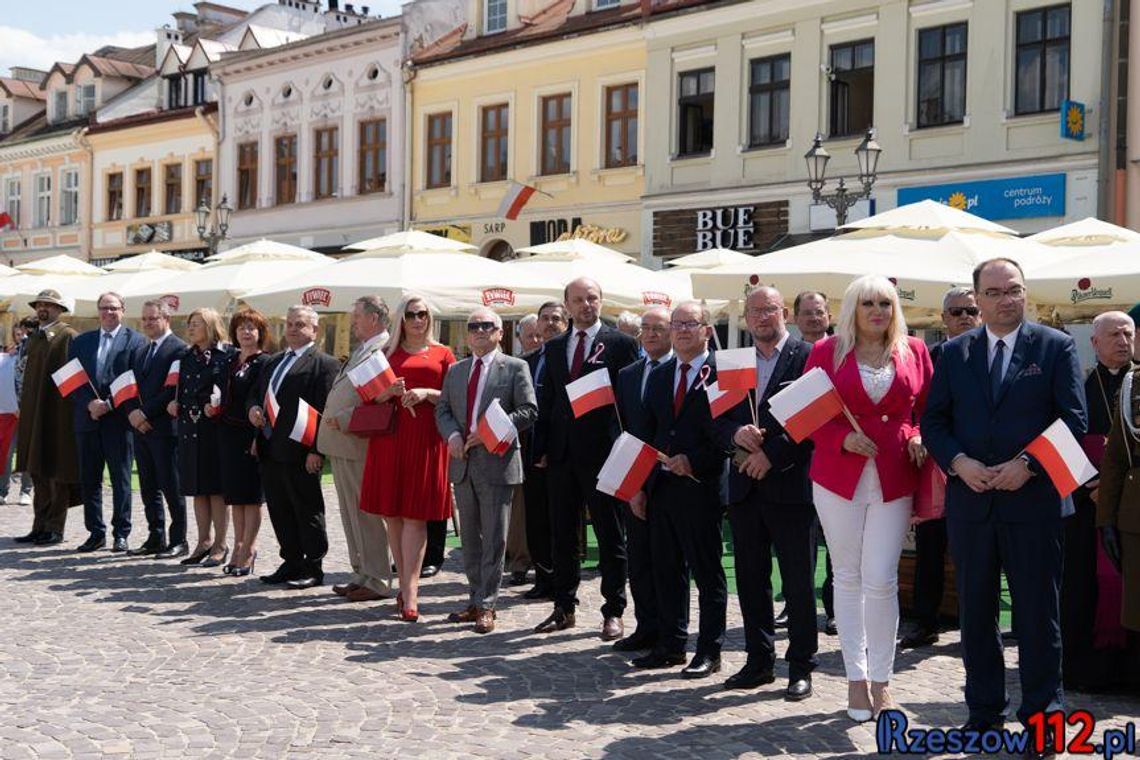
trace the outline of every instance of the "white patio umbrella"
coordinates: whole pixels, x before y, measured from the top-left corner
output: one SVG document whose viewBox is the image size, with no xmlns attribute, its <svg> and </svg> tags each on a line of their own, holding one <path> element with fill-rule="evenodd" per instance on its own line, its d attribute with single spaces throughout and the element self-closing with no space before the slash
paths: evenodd
<svg viewBox="0 0 1140 760">
<path fill-rule="evenodd" d="M 618 262 L 632 262 L 634 258 L 618 251 L 592 242 L 583 238 L 570 238 L 568 239 L 516 249 L 518 253 L 527 255 L 520 258 L 527 260 L 562 261 L 578 259 L 603 260 Z"/>
<path fill-rule="evenodd" d="M 73 290 L 75 301 L 74 313 L 78 316 L 85 317 L 97 316 L 97 301 L 100 294 L 110 291 L 118 293 L 123 296 L 165 287 L 187 273 L 201 268 L 200 264 L 153 250 L 146 253 L 121 259 L 106 266 L 109 273 L 104 276 L 77 283 Z M 126 317 L 137 317 L 138 313 L 127 313 Z"/>
<path fill-rule="evenodd" d="M 742 264 L 752 260 L 755 256 L 738 252 L 730 249 L 720 248 L 715 248 L 682 256 L 666 262 L 666 268 L 673 269 L 701 270 L 729 264 Z"/>
<path fill-rule="evenodd" d="M 313 261 L 322 262 L 327 261 L 329 257 L 304 248 L 263 238 L 213 255 L 207 258 L 207 265 L 212 264 L 237 261 Z"/>
<path fill-rule="evenodd" d="M 530 272 L 557 283 L 559 299 L 565 285 L 580 277 L 590 277 L 598 282 L 604 294 L 604 312 L 612 316 L 626 310 L 640 312 L 650 306 L 663 305 L 669 307 L 693 297 L 692 286 L 686 273 L 660 272 L 644 268 L 635 264 L 603 259 L 580 258 L 547 260 L 531 257 L 512 260 L 506 263 L 506 267 Z"/>
<path fill-rule="evenodd" d="M 445 252 L 460 253 L 477 251 L 476 246 L 418 230 L 408 230 L 357 242 L 344 247 L 344 251 L 370 251 L 374 256 L 396 256 L 408 253 Z"/>
<path fill-rule="evenodd" d="M 1081 220 L 1049 229 L 1029 237 L 1029 239 L 1046 245 L 1067 248 L 1110 247 L 1125 243 L 1140 243 L 1140 232 L 1091 217 L 1087 217 Z"/>
<path fill-rule="evenodd" d="M 1016 235 L 1016 231 L 969 213 L 929 199 L 902 206 L 844 225 L 843 230 L 866 229 L 896 229 L 969 230 Z"/>
<path fill-rule="evenodd" d="M 20 273 L 0 279 L 0 293 L 9 304 L 9 309 L 18 314 L 32 314 L 28 300 L 47 287 L 59 291 L 65 301 L 74 301 L 74 290 L 86 285 L 89 281 L 106 276 L 105 271 L 82 260 L 68 255 L 57 255 L 19 265 L 15 269 Z"/>
<path fill-rule="evenodd" d="M 1140 300 L 1140 233 L 1092 218 L 1082 220 L 1034 235 L 1030 239 L 1055 255 L 1026 267 L 1026 277 L 1030 298 L 1039 305 L 1053 308 L 1064 318 L 1085 318 L 1110 309 L 1128 310 Z"/>
</svg>

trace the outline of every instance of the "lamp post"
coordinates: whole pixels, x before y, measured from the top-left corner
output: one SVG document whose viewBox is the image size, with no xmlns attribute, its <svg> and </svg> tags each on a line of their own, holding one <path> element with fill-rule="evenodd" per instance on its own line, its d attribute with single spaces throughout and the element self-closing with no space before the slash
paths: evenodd
<svg viewBox="0 0 1140 760">
<path fill-rule="evenodd" d="M 835 191 L 830 193 L 824 193 L 826 168 L 831 156 L 822 145 L 823 135 L 817 132 L 811 148 L 804 156 L 807 165 L 808 185 L 812 192 L 813 202 L 823 203 L 835 210 L 837 219 L 837 228 L 845 226 L 849 209 L 862 199 L 869 197 L 874 183 L 877 177 L 877 165 L 882 150 L 875 139 L 873 128 L 869 128 L 860 144 L 854 151 L 858 162 L 859 170 L 858 180 L 862 189 L 848 189 L 844 178 L 839 178 Z"/>
<path fill-rule="evenodd" d="M 228 204 L 227 197 L 223 196 L 222 200 L 212 212 L 205 197 L 195 211 L 198 237 L 208 246 L 208 255 L 213 256 L 217 251 L 217 245 L 228 236 L 227 235 L 232 207 Z M 216 213 L 215 219 L 210 218 Z"/>
</svg>

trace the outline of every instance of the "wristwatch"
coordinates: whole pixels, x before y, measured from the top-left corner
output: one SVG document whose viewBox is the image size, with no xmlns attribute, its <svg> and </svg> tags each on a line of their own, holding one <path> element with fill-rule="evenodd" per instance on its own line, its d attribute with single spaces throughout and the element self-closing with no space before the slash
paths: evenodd
<svg viewBox="0 0 1140 760">
<path fill-rule="evenodd" d="M 1036 474 L 1032 467 L 1032 460 L 1028 454 L 1023 453 L 1018 456 L 1025 464 L 1025 466 L 1031 477 Z"/>
</svg>

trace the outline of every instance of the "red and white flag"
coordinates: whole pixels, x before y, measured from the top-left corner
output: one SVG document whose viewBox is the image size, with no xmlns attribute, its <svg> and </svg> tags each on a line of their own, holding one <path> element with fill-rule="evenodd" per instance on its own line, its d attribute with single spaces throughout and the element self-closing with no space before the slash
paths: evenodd
<svg viewBox="0 0 1140 760">
<path fill-rule="evenodd" d="M 79 387 L 90 382 L 87 374 L 78 358 L 74 358 L 55 371 L 51 376 L 63 397 L 67 397 Z"/>
<path fill-rule="evenodd" d="M 1085 483 L 1097 475 L 1097 471 L 1067 425 L 1058 419 L 1026 447 L 1025 451 L 1036 459 L 1044 469 L 1062 498 L 1067 497 L 1079 486 Z"/>
<path fill-rule="evenodd" d="M 15 226 L 11 217 L 8 213 L 4 211 L 0 211 L 0 231 L 5 231 L 9 226 L 14 227 Z"/>
<path fill-rule="evenodd" d="M 297 415 L 289 437 L 307 447 L 312 447 L 316 440 L 320 415 L 318 411 L 302 399 L 298 398 L 298 404 Z"/>
<path fill-rule="evenodd" d="M 480 439 L 487 450 L 494 454 L 501 455 L 507 452 L 518 436 L 518 431 L 501 405 L 498 398 L 491 401 L 484 416 L 478 423 L 477 430 Z"/>
<path fill-rule="evenodd" d="M 132 370 L 127 370 L 112 381 L 110 387 L 112 406 L 118 407 L 127 400 L 138 397 L 138 388 L 135 376 Z"/>
<path fill-rule="evenodd" d="M 756 388 L 757 383 L 756 370 L 756 354 L 754 348 L 748 347 L 736 349 L 719 350 L 714 354 L 717 367 L 718 387 L 723 390 L 742 391 L 746 392 Z"/>
<path fill-rule="evenodd" d="M 842 412 L 844 405 L 830 378 L 825 371 L 815 366 L 770 398 L 769 405 L 771 413 L 797 443 L 803 441 L 823 425 Z"/>
<path fill-rule="evenodd" d="M 714 419 L 722 415 L 748 397 L 747 391 L 734 389 L 720 389 L 718 380 L 705 387 L 711 414 Z"/>
<path fill-rule="evenodd" d="M 264 409 L 266 417 L 271 428 L 275 424 L 280 412 L 280 406 L 271 388 L 267 388 L 264 400 Z"/>
<path fill-rule="evenodd" d="M 497 211 L 497 217 L 513 220 L 517 219 L 522 209 L 536 191 L 535 187 L 512 181 Z"/>
<path fill-rule="evenodd" d="M 641 490 L 658 459 L 658 452 L 650 445 L 623 431 L 614 444 L 598 475 L 597 489 L 624 501 L 628 501 Z"/>
<path fill-rule="evenodd" d="M 592 372 L 570 383 L 565 386 L 575 418 L 579 418 L 585 414 L 601 407 L 615 403 L 615 398 L 608 370 L 603 368 Z"/>
<path fill-rule="evenodd" d="M 171 364 L 168 370 L 164 383 L 164 387 L 174 387 L 178 385 L 180 373 L 180 359 L 176 359 Z"/>
<path fill-rule="evenodd" d="M 365 403 L 370 402 L 376 398 L 385 390 L 396 382 L 397 378 L 386 357 L 381 351 L 376 351 L 367 359 L 348 371 L 347 375 L 357 392 Z"/>
</svg>

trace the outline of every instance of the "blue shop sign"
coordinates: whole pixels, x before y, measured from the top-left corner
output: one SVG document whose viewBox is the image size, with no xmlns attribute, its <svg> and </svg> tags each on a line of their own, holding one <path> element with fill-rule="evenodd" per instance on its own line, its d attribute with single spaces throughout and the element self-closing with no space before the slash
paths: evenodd
<svg viewBox="0 0 1140 760">
<path fill-rule="evenodd" d="M 930 199 L 990 220 L 1061 216 L 1065 215 L 1065 173 L 1050 174 L 897 189 L 897 202 L 899 206 Z"/>
</svg>

